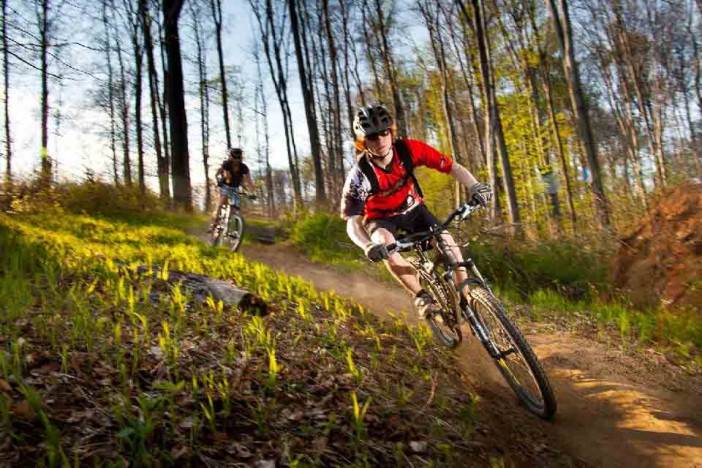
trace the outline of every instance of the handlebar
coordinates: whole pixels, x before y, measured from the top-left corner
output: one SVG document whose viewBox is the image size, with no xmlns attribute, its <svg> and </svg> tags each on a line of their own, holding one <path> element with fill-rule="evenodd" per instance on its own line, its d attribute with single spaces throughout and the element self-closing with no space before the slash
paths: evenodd
<svg viewBox="0 0 702 468">
<path fill-rule="evenodd" d="M 458 208 L 450 214 L 444 222 L 440 224 L 432 226 L 429 230 L 410 234 L 398 239 L 393 243 L 386 246 L 389 255 L 397 252 L 401 252 L 411 250 L 416 244 L 427 240 L 442 232 L 458 217 L 461 221 L 465 221 L 471 216 L 473 212 L 481 208 L 481 205 L 473 205 L 466 203 Z"/>
</svg>

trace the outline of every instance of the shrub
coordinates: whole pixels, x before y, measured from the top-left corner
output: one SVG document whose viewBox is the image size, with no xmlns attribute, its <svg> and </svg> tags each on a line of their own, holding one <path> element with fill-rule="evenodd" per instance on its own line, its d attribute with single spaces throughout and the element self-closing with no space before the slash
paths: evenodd
<svg viewBox="0 0 702 468">
<path fill-rule="evenodd" d="M 323 261 L 329 263 L 346 263 L 360 260 L 359 250 L 350 240 L 346 233 L 345 223 L 339 216 L 329 213 L 319 212 L 304 216 L 293 225 L 291 231 L 291 239 L 297 245 L 312 259 L 316 261 Z"/>
<path fill-rule="evenodd" d="M 64 182 L 47 186 L 36 179 L 15 181 L 11 186 L 5 186 L 0 193 L 1 209 L 19 212 L 33 212 L 44 211 L 49 208 L 62 208 L 72 212 L 109 215 L 132 213 L 153 213 L 161 211 L 166 207 L 156 194 L 147 189 L 143 194 L 137 186 L 112 185 L 92 179 L 80 182 Z"/>
</svg>

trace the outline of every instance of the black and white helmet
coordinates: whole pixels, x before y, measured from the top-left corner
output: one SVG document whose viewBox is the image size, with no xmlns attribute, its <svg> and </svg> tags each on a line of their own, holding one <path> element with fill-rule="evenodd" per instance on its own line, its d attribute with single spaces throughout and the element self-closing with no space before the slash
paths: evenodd
<svg viewBox="0 0 702 468">
<path fill-rule="evenodd" d="M 355 134 L 358 139 L 363 139 L 368 135 L 388 129 L 393 125 L 393 119 L 386 107 L 381 104 L 372 104 L 361 108 L 356 113 L 353 123 L 353 129 Z"/>
</svg>

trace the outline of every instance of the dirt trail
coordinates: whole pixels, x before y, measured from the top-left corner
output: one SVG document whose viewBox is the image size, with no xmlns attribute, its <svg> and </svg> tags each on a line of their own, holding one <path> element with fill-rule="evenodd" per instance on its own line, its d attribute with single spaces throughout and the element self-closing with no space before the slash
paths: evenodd
<svg viewBox="0 0 702 468">
<path fill-rule="evenodd" d="M 517 406 L 516 400 L 475 340 L 471 340 L 458 349 L 465 376 L 491 409 L 506 412 L 514 428 L 546 434 L 549 443 L 586 465 L 614 467 L 702 467 L 702 378 L 686 376 L 658 355 L 632 357 L 614 347 L 559 331 L 549 330 L 546 325 L 533 324 L 523 330 L 543 363 L 552 381 L 559 405 L 558 413 L 553 423 L 542 422 Z M 341 273 L 334 268 L 314 263 L 285 245 L 265 246 L 250 244 L 244 246 L 244 255 L 290 274 L 297 275 L 314 283 L 320 290 L 329 290 L 354 299 L 384 319 L 393 311 L 411 323 L 416 323 L 409 296 L 399 287 L 372 279 L 359 273 Z M 498 398 L 503 398 L 494 404 L 488 402 Z"/>
</svg>

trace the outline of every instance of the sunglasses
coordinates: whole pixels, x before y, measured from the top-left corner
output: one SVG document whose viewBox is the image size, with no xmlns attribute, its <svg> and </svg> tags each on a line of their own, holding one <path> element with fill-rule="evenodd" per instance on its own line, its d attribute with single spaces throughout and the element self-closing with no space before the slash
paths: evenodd
<svg viewBox="0 0 702 468">
<path fill-rule="evenodd" d="M 370 140 L 375 141 L 379 139 L 380 137 L 384 137 L 389 135 L 390 131 L 391 130 L 387 129 L 376 133 L 370 134 L 366 136 L 366 140 Z"/>
</svg>

